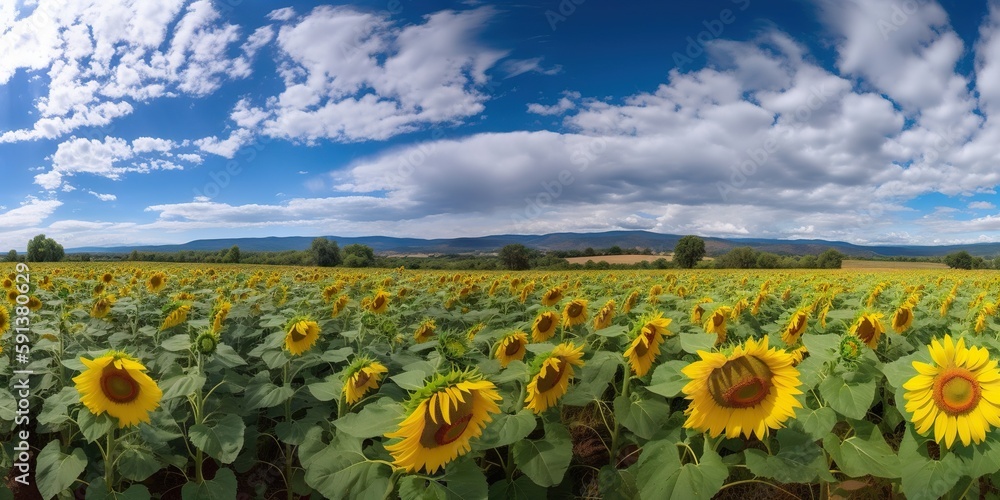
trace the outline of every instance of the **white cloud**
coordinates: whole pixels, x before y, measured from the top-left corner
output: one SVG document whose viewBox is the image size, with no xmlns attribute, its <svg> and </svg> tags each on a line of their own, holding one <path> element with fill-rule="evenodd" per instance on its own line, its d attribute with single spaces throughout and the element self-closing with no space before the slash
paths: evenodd
<svg viewBox="0 0 1000 500">
<path fill-rule="evenodd" d="M 117 200 L 117 196 L 113 194 L 104 194 L 98 193 L 94 191 L 88 191 L 88 193 L 96 197 L 101 201 L 113 201 Z"/>
<path fill-rule="evenodd" d="M 65 182 L 67 178 L 79 174 L 90 174 L 118 181 L 124 174 L 131 173 L 143 174 L 158 170 L 180 170 L 184 167 L 167 158 L 175 157 L 179 160 L 197 164 L 201 162 L 201 156 L 194 154 L 181 154 L 173 155 L 172 150 L 178 147 L 177 143 L 171 140 L 143 137 L 137 138 L 130 143 L 124 139 L 110 136 L 102 140 L 73 137 L 59 144 L 55 153 L 51 158 L 52 166 L 50 171 L 35 175 L 34 183 L 49 191 L 61 188 L 67 192 L 74 188 Z"/>
<path fill-rule="evenodd" d="M 221 139 L 215 136 L 199 139 L 194 142 L 202 151 L 231 159 L 242 146 L 248 143 L 253 139 L 253 135 L 251 131 L 241 128 L 233 131 L 227 139 Z"/>
<path fill-rule="evenodd" d="M 968 208 L 974 210 L 990 210 L 996 208 L 995 204 L 985 201 L 976 201 L 968 204 Z"/>
<path fill-rule="evenodd" d="M 62 202 L 54 199 L 42 200 L 32 197 L 28 197 L 19 207 L 12 209 L 0 214 L 0 227 L 5 229 L 36 226 L 49 217 L 58 207 L 62 206 Z"/>
<path fill-rule="evenodd" d="M 132 141 L 132 150 L 135 154 L 139 154 L 151 152 L 168 152 L 177 147 L 177 144 L 171 140 L 147 137 L 141 137 Z"/>
<path fill-rule="evenodd" d="M 505 74 L 505 78 L 511 78 L 529 72 L 539 73 L 544 75 L 551 76 L 558 74 L 562 71 L 561 65 L 555 65 L 549 68 L 543 67 L 542 63 L 543 57 L 536 57 L 536 58 L 516 60 L 506 60 L 500 67 Z"/>
<path fill-rule="evenodd" d="M 582 96 L 577 92 L 565 92 L 566 96 L 559 99 L 556 104 L 548 106 L 536 103 L 530 103 L 526 106 L 529 113 L 544 115 L 559 115 L 576 108 L 576 104 L 573 99 L 578 99 Z"/>
</svg>

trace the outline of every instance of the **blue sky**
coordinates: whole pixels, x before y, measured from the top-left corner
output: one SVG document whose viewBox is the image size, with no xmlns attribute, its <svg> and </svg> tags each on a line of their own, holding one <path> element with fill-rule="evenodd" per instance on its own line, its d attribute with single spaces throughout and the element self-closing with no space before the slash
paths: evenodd
<svg viewBox="0 0 1000 500">
<path fill-rule="evenodd" d="M 710 236 L 837 239 L 859 243 L 936 244 L 1000 240 L 1000 167 L 1000 20 L 1000 4 L 981 2 L 720 0 L 705 2 L 609 2 L 574 0 L 530 2 L 392 1 L 320 4 L 314 2 L 171 0 L 138 3 L 122 0 L 19 0 L 0 3 L 0 247 L 23 250 L 29 238 L 43 232 L 69 247 L 177 243 L 203 238 L 302 235 L 441 237 L 629 229 Z"/>
</svg>

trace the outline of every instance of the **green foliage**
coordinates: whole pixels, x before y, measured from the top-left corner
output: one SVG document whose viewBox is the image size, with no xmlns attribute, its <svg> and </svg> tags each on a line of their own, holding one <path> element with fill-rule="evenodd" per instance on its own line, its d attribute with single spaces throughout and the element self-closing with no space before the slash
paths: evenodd
<svg viewBox="0 0 1000 500">
<path fill-rule="evenodd" d="M 501 248 L 498 255 L 502 264 L 506 269 L 513 270 L 524 270 L 529 269 L 531 253 L 528 248 L 521 244 L 510 244 Z"/>
<path fill-rule="evenodd" d="M 682 268 L 693 268 L 706 254 L 705 244 L 704 240 L 696 236 L 691 235 L 680 238 L 674 249 L 674 253 L 673 260 Z"/>
<path fill-rule="evenodd" d="M 966 251 L 962 250 L 957 252 L 951 253 L 945 256 L 943 260 L 950 268 L 968 270 L 973 268 L 974 260 L 972 256 Z"/>
<path fill-rule="evenodd" d="M 339 248 L 336 242 L 321 237 L 313 240 L 309 251 L 312 256 L 314 265 L 321 267 L 329 267 L 341 264 L 341 257 Z"/>
<path fill-rule="evenodd" d="M 51 238 L 46 238 L 45 234 L 40 234 L 28 241 L 26 259 L 29 262 L 57 262 L 62 260 L 65 256 L 64 247 Z"/>
</svg>

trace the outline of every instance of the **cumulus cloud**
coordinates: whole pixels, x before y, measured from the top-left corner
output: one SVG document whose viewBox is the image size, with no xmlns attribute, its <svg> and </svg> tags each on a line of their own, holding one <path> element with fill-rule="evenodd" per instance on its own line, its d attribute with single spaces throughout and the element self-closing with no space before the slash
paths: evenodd
<svg viewBox="0 0 1000 500">
<path fill-rule="evenodd" d="M 94 191 L 88 191 L 88 193 L 96 197 L 101 201 L 113 201 L 117 200 L 117 196 L 113 194 L 104 194 L 98 193 Z"/>
</svg>

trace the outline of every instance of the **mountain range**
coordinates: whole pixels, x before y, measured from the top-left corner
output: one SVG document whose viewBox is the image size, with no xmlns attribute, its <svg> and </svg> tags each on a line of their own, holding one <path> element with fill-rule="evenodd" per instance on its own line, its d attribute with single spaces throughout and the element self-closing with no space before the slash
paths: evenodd
<svg viewBox="0 0 1000 500">
<path fill-rule="evenodd" d="M 610 231 L 594 233 L 555 233 L 540 235 L 501 235 L 440 239 L 401 238 L 381 236 L 351 237 L 327 236 L 341 247 L 352 244 L 364 244 L 385 255 L 493 253 L 506 245 L 518 243 L 539 250 L 583 250 L 587 248 L 606 249 L 616 245 L 624 249 L 648 248 L 655 252 L 670 252 L 682 236 L 644 231 Z M 991 257 L 1000 254 L 1000 243 L 984 243 L 936 246 L 892 245 L 861 246 L 845 242 L 814 239 L 789 240 L 756 238 L 726 238 L 704 237 L 708 256 L 719 255 L 735 247 L 749 246 L 761 251 L 790 255 L 818 254 L 832 247 L 848 256 L 867 258 L 876 257 L 933 257 L 964 250 L 975 256 Z M 236 244 L 243 251 L 280 251 L 308 249 L 314 237 L 278 237 L 211 239 L 195 240 L 184 244 L 106 247 L 86 247 L 67 249 L 67 253 L 129 253 L 134 250 L 146 252 L 213 251 L 227 249 Z"/>
</svg>

